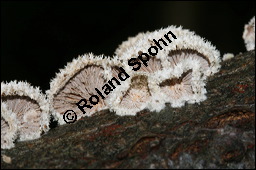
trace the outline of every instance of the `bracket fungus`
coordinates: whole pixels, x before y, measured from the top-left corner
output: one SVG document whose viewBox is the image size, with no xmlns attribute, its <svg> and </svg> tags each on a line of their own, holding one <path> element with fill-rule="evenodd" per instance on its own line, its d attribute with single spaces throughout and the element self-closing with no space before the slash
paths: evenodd
<svg viewBox="0 0 256 170">
<path fill-rule="evenodd" d="M 1 108 L 7 108 L 2 110 L 2 114 L 14 113 L 17 119 L 13 119 L 14 127 L 17 123 L 18 131 L 18 140 L 22 141 L 36 139 L 40 137 L 41 135 L 49 130 L 49 108 L 48 103 L 45 97 L 41 92 L 38 87 L 36 88 L 32 87 L 28 82 L 22 82 L 12 81 L 8 83 L 1 83 L 1 96 L 2 102 L 6 105 Z M 1 123 L 5 123 L 2 120 Z"/>
<path fill-rule="evenodd" d="M 148 87 L 148 83 L 147 76 L 143 75 L 131 75 L 131 78 L 127 79 L 123 84 L 115 89 L 115 91 L 110 97 L 108 101 L 109 107 L 110 110 L 115 112 L 116 114 L 121 116 L 128 115 L 136 115 L 136 113 L 145 108 L 150 100 L 150 95 Z"/>
<path fill-rule="evenodd" d="M 108 107 L 104 99 L 108 100 L 106 95 L 105 98 L 100 91 L 111 75 L 111 70 L 110 66 L 115 60 L 106 59 L 104 56 L 94 56 L 91 52 L 90 54 L 86 54 L 75 59 L 71 62 L 66 65 L 64 69 L 60 69 L 60 72 L 56 74 L 56 77 L 51 81 L 50 85 L 50 89 L 46 91 L 50 103 L 50 107 L 53 115 L 56 120 L 58 120 L 59 124 L 66 124 L 63 118 L 63 114 L 68 110 L 71 109 L 77 114 L 78 120 L 85 116 L 90 116 L 94 113 L 101 110 L 109 108 Z M 99 97 L 96 95 L 100 93 Z"/>
<path fill-rule="evenodd" d="M 255 48 L 255 15 L 249 22 L 249 23 L 244 26 L 243 38 L 246 46 L 247 51 L 254 50 Z"/>
</svg>

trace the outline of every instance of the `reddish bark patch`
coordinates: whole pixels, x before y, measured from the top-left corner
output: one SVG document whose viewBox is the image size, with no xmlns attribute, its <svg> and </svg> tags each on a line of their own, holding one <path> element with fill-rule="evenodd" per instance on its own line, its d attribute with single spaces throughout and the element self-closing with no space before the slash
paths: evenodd
<svg viewBox="0 0 256 170">
<path fill-rule="evenodd" d="M 208 128 L 221 128 L 225 126 L 226 125 L 230 125 L 234 127 L 241 128 L 245 128 L 249 126 L 255 124 L 255 113 L 249 111 L 243 110 L 233 110 L 217 116 L 210 119 L 204 126 Z"/>
</svg>

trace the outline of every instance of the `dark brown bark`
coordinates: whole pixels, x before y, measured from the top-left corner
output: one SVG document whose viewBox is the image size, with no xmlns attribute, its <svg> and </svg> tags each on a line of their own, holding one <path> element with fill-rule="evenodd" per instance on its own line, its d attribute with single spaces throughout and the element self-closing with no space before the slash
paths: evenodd
<svg viewBox="0 0 256 170">
<path fill-rule="evenodd" d="M 73 124 L 68 124 L 51 129 L 48 133 L 37 140 L 22 142 L 17 142 L 15 148 L 8 150 L 1 150 L 1 154 L 8 156 L 13 160 L 10 164 L 6 163 L 1 158 L 1 168 L 255 168 L 255 66 L 255 52 L 251 51 L 235 56 L 233 59 L 223 62 L 220 72 L 209 78 L 207 84 L 207 100 L 199 104 L 187 104 L 183 107 L 179 108 L 172 108 L 168 106 L 159 113 L 143 111 L 136 116 L 130 116 L 120 117 L 108 111 L 102 111 L 94 116 L 85 118 Z"/>
</svg>

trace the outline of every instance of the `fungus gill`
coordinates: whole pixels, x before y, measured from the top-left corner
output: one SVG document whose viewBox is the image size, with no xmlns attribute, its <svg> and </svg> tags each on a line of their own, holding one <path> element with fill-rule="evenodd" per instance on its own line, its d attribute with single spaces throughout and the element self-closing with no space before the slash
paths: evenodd
<svg viewBox="0 0 256 170">
<path fill-rule="evenodd" d="M 6 103 L 1 101 L 1 148 L 4 149 L 9 149 L 13 147 L 14 147 L 14 141 L 17 137 L 17 133 L 18 127 L 17 123 L 18 123 L 16 116 L 17 115 L 10 110 L 9 110 L 7 105 L 6 104 Z"/>
<path fill-rule="evenodd" d="M 79 57 L 75 59 L 71 62 L 66 65 L 64 69 L 60 69 L 60 72 L 56 74 L 56 77 L 51 81 L 50 85 L 50 89 L 46 92 L 48 96 L 52 113 L 55 119 L 58 120 L 59 124 L 66 124 L 63 118 L 63 114 L 68 110 L 73 110 L 77 114 L 78 120 L 85 116 L 90 116 L 96 112 L 107 108 L 105 101 L 101 99 L 99 101 L 95 106 L 90 104 L 91 108 L 87 107 L 83 107 L 86 114 L 83 114 L 79 109 L 76 104 L 78 102 L 82 99 L 86 99 L 88 105 L 88 100 L 90 96 L 97 93 L 95 88 L 100 89 L 106 82 L 109 74 L 107 68 L 106 69 L 108 60 L 102 56 L 95 56 L 91 53 Z M 95 101 L 93 98 L 91 102 Z"/>
<path fill-rule="evenodd" d="M 41 135 L 49 130 L 49 107 L 45 97 L 37 86 L 37 88 L 32 87 L 28 82 L 22 82 L 12 81 L 8 83 L 1 83 L 1 96 L 2 100 L 6 105 L 7 109 L 15 114 L 17 119 L 18 132 L 18 136 L 19 136 L 18 140 L 22 141 L 36 139 L 40 137 Z"/>
</svg>

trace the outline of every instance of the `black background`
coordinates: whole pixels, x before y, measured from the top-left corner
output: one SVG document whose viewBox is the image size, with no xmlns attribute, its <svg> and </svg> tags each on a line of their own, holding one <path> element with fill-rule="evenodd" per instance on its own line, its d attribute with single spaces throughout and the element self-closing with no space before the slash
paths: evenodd
<svg viewBox="0 0 256 170">
<path fill-rule="evenodd" d="M 134 36 L 141 32 L 150 31 L 171 25 L 180 25 L 195 32 L 213 43 L 222 54 L 229 52 L 236 54 L 246 51 L 242 36 L 244 26 L 255 14 L 255 4 L 253 1 L 221 2 L 169 2 L 165 1 L 161 2 L 156 2 L 152 1 L 146 2 L 107 2 L 103 1 L 95 2 L 64 1 L 60 2 L 42 1 L 1 1 L 1 81 L 22 80 L 30 82 L 34 86 L 40 86 L 43 91 L 49 89 L 49 81 L 54 77 L 56 72 L 74 58 L 85 53 L 92 52 L 97 55 L 104 54 L 111 56 L 121 42 L 127 40 L 128 36 Z"/>
</svg>

